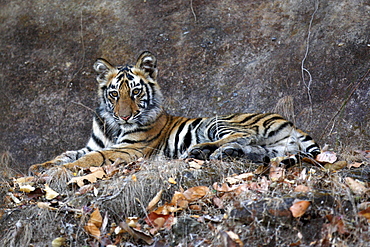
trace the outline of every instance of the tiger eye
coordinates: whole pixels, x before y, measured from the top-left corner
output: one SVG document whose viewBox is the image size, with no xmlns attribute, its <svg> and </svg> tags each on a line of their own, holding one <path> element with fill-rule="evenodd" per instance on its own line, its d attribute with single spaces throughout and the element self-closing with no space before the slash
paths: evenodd
<svg viewBox="0 0 370 247">
<path fill-rule="evenodd" d="M 118 92 L 116 91 L 112 91 L 111 93 L 110 91 L 110 96 L 113 97 L 117 97 L 118 96 Z"/>
<path fill-rule="evenodd" d="M 132 93 L 133 95 L 137 95 L 142 91 L 139 89 L 133 89 Z"/>
</svg>

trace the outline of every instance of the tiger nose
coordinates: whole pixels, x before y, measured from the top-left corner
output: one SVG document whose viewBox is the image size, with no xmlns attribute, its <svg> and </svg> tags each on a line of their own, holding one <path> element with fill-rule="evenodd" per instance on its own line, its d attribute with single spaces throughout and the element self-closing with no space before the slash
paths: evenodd
<svg viewBox="0 0 370 247">
<path fill-rule="evenodd" d="M 126 116 L 120 116 L 120 118 L 126 121 L 132 116 L 128 115 Z"/>
</svg>

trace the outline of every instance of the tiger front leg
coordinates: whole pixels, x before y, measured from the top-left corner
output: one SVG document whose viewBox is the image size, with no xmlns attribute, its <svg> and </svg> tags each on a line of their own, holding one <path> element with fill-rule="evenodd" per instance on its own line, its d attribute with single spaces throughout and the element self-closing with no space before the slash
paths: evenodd
<svg viewBox="0 0 370 247">
<path fill-rule="evenodd" d="M 122 159 L 123 161 L 128 163 L 137 159 L 144 156 L 141 152 L 132 152 L 132 150 L 102 150 L 98 151 L 94 151 L 89 153 L 77 160 L 71 163 L 63 164 L 63 167 L 70 169 L 87 168 L 92 167 L 96 167 L 104 165 L 106 161 L 114 162 L 114 161 L 118 159 Z"/>
<path fill-rule="evenodd" d="M 84 149 L 80 149 L 82 150 L 72 151 L 67 151 L 62 154 L 58 156 L 52 160 L 39 164 L 37 164 L 30 166 L 29 171 L 33 173 L 36 172 L 41 172 L 51 168 L 52 167 L 64 164 L 73 162 L 75 161 L 86 152 L 85 151 Z"/>
</svg>

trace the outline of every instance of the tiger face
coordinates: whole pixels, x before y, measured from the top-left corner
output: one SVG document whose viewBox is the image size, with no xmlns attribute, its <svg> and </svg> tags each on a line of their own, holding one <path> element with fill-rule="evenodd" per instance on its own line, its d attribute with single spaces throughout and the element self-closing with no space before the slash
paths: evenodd
<svg viewBox="0 0 370 247">
<path fill-rule="evenodd" d="M 157 76 L 156 59 L 151 53 L 143 53 L 138 59 L 135 66 L 128 66 L 114 67 L 107 61 L 103 59 L 98 59 L 94 65 L 94 69 L 99 73 L 97 80 L 99 83 L 99 94 L 101 109 L 105 116 L 110 114 L 111 120 L 122 126 L 131 127 L 147 125 L 156 120 L 159 113 L 161 112 L 162 96 L 159 85 L 156 81 Z"/>
</svg>

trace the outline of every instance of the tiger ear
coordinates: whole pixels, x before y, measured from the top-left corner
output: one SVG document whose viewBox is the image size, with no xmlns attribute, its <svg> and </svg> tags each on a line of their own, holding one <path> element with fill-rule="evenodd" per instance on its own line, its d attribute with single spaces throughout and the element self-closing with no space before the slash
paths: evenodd
<svg viewBox="0 0 370 247">
<path fill-rule="evenodd" d="M 97 78 L 97 80 L 100 84 L 101 83 L 105 81 L 105 75 L 106 75 L 108 71 L 115 69 L 107 60 L 100 58 L 98 58 L 96 62 L 95 62 L 93 67 L 95 71 L 99 74 Z"/>
<path fill-rule="evenodd" d="M 157 76 L 157 60 L 155 56 L 150 52 L 148 51 L 146 51 L 142 53 L 137 60 L 135 67 L 144 71 L 149 74 L 149 76 L 155 80 L 156 80 Z"/>
</svg>

